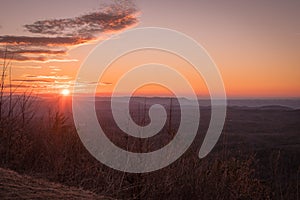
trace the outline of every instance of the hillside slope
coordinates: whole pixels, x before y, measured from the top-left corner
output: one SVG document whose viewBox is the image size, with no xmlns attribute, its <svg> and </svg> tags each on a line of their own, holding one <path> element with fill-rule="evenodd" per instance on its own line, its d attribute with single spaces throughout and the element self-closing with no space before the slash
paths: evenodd
<svg viewBox="0 0 300 200">
<path fill-rule="evenodd" d="M 110 198 L 101 197 L 94 193 L 73 187 L 70 187 L 55 183 L 54 183 L 40 179 L 38 179 L 28 176 L 19 174 L 13 171 L 5 169 L 0 168 L 0 199 L 94 199 L 105 200 Z"/>
</svg>

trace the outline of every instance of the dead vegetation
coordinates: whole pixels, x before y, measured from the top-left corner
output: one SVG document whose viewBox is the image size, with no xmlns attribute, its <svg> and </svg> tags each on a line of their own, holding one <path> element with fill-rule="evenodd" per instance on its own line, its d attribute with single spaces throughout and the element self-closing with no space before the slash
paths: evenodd
<svg viewBox="0 0 300 200">
<path fill-rule="evenodd" d="M 24 175 L 21 175 L 13 171 L 5 169 L 0 168 L 0 198 L 4 200 L 13 199 L 73 199 L 91 199 L 108 200 L 109 198 L 102 197 L 92 192 L 77 188 L 73 187 L 68 187 L 61 184 L 55 183 L 32 177 Z"/>
<path fill-rule="evenodd" d="M 33 97 L 29 91 L 17 93 L 5 85 L 9 83 L 9 63 L 4 63 L 2 67 L 2 77 L 0 94 L 0 166 L 14 170 L 21 173 L 40 177 L 49 181 L 22 176 L 10 171 L 0 170 L 0 198 L 22 198 L 27 199 L 38 198 L 45 199 L 76 198 L 88 199 L 97 198 L 101 195 L 120 199 L 295 199 L 299 198 L 299 186 L 298 182 L 299 174 L 299 155 L 283 151 L 279 154 L 276 148 L 251 152 L 246 144 L 242 144 L 243 148 L 236 149 L 236 146 L 227 146 L 232 139 L 240 142 L 244 137 L 243 133 L 232 135 L 225 133 L 213 152 L 205 159 L 199 160 L 197 154 L 200 142 L 199 138 L 183 156 L 171 165 L 161 170 L 144 174 L 132 174 L 116 171 L 103 165 L 92 157 L 83 146 L 70 119 L 60 111 L 51 106 L 51 111 L 44 115 L 42 119 L 34 116 L 36 110 L 42 109 L 40 104 L 36 104 L 37 99 Z M 242 130 L 246 123 L 254 124 L 246 121 L 236 131 Z M 262 128 L 257 124 L 251 129 L 258 129 Z M 68 186 L 51 183 L 47 181 L 60 183 Z M 93 192 L 87 192 L 77 188 L 82 188 Z M 298 126 L 293 125 L 296 132 Z M 205 125 L 201 128 L 205 131 Z M 238 115 L 238 111 L 233 111 Z M 25 196 L 29 194 L 34 196 Z M 71 188 L 66 186 L 77 187 Z"/>
</svg>

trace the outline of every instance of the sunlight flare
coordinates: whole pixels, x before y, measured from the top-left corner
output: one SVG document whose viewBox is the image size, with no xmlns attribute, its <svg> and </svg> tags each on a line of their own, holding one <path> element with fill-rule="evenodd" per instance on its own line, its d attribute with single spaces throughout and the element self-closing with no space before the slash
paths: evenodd
<svg viewBox="0 0 300 200">
<path fill-rule="evenodd" d="M 68 89 L 64 89 L 61 91 L 61 95 L 65 96 L 69 96 L 70 94 L 70 90 Z"/>
</svg>

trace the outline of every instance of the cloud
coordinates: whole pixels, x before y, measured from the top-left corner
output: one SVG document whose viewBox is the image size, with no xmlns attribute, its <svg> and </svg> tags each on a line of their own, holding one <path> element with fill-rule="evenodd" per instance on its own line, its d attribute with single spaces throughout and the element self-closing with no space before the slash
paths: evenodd
<svg viewBox="0 0 300 200">
<path fill-rule="evenodd" d="M 52 81 L 35 79 L 27 80 L 29 79 L 14 79 L 12 80 L 13 84 L 7 85 L 3 87 L 8 88 L 14 88 L 14 92 L 17 93 L 21 91 L 24 92 L 24 89 L 34 89 L 38 88 L 39 90 L 43 89 L 52 88 L 50 87 L 54 84 L 53 83 Z M 17 90 L 20 89 L 22 90 Z"/>
<path fill-rule="evenodd" d="M 75 88 L 75 87 L 81 90 L 86 91 L 86 89 L 95 86 L 103 86 L 110 85 L 113 83 L 105 82 L 87 82 L 76 84 L 75 85 L 74 80 L 68 79 L 68 77 L 64 76 L 44 76 L 24 75 L 25 78 L 17 79 L 13 79 L 12 82 L 13 82 L 12 87 L 19 88 L 31 88 L 46 89 L 49 91 L 51 91 L 64 88 Z"/>
<path fill-rule="evenodd" d="M 6 58 L 11 60 L 20 61 L 38 61 L 43 62 L 48 60 L 50 58 L 47 56 L 40 56 L 36 55 L 32 56 L 28 56 L 23 54 L 10 54 L 10 52 L 7 53 L 7 52 L 4 53 L 0 51 L 0 59 L 2 59 Z M 8 56 L 6 55 L 9 54 Z"/>
<path fill-rule="evenodd" d="M 25 30 L 32 34 L 36 34 L 38 36 L 20 36 L 8 35 L 0 36 L 0 59 L 6 57 L 12 60 L 19 61 L 34 61 L 39 62 L 62 61 L 74 61 L 74 59 L 67 59 L 66 57 L 70 48 L 76 46 L 99 40 L 103 34 L 109 34 L 124 30 L 138 23 L 138 11 L 134 5 L 134 4 L 129 1 L 121 1 L 121 3 L 117 3 L 106 6 L 100 10 L 82 15 L 72 18 L 40 20 L 33 23 L 24 25 Z"/>
<path fill-rule="evenodd" d="M 49 83 L 49 82 L 53 82 L 53 81 L 41 79 L 14 79 L 11 81 L 18 82 L 40 82 L 38 83 L 42 82 Z"/>
<path fill-rule="evenodd" d="M 67 55 L 67 51 L 68 49 L 64 47 L 51 47 L 36 45 L 23 45 L 25 44 L 17 45 L 7 45 L 7 43 L 4 47 L 4 45 L 0 46 L 0 58 L 5 58 L 5 57 L 12 60 L 23 61 L 31 60 L 38 61 L 46 61 L 52 58 L 56 58 L 58 56 L 62 56 L 60 57 Z M 0 45 L 4 43 L 1 42 L 4 37 L 0 35 Z"/>
<path fill-rule="evenodd" d="M 39 46 L 45 46 L 49 47 L 50 46 L 70 46 L 85 43 L 89 40 L 89 38 L 83 39 L 84 38 L 74 37 L 37 37 L 19 36 L 0 36 L 0 44 L 5 45 L 21 45 L 26 46 L 24 45 L 30 46 L 28 45 Z"/>
<path fill-rule="evenodd" d="M 112 83 L 110 82 L 100 82 L 99 85 L 112 85 Z"/>
<path fill-rule="evenodd" d="M 68 76 L 61 76 L 45 75 L 27 75 L 26 78 L 35 78 L 45 80 L 45 79 L 60 80 L 67 80 L 72 79 Z"/>
<path fill-rule="evenodd" d="M 55 52 L 37 51 L 29 53 L 17 53 L 19 52 L 0 51 L 0 59 L 4 59 L 5 58 L 11 60 L 22 62 L 32 61 L 37 62 L 47 63 L 50 62 L 75 62 L 79 60 L 73 59 L 69 59 L 66 57 L 62 55 L 57 55 L 60 53 Z"/>
<path fill-rule="evenodd" d="M 42 69 L 42 66 L 26 66 L 28 65 L 24 66 L 15 66 L 14 64 L 13 68 L 16 69 L 31 69 L 29 70 L 34 69 Z"/>
<path fill-rule="evenodd" d="M 96 82 L 79 82 L 75 85 L 78 87 L 94 86 L 106 86 L 111 85 L 114 83 L 108 82 L 98 82 L 100 83 Z"/>
<path fill-rule="evenodd" d="M 65 82 L 70 80 L 71 78 L 71 77 L 63 75 L 64 76 L 50 75 L 30 75 L 26 74 L 22 76 L 24 77 L 19 79 L 14 79 L 11 81 L 16 82 L 20 82 L 37 83 L 59 83 L 59 81 L 63 81 Z"/>
<path fill-rule="evenodd" d="M 52 66 L 54 65 L 50 66 L 47 66 L 51 69 L 60 69 L 60 67 L 56 66 Z"/>
<path fill-rule="evenodd" d="M 4 88 L 30 88 L 32 87 L 28 85 L 14 84 L 10 84 L 8 85 L 4 85 Z"/>
<path fill-rule="evenodd" d="M 109 6 L 104 9 L 77 17 L 73 18 L 58 19 L 44 20 L 37 21 L 32 24 L 28 24 L 24 26 L 26 30 L 32 33 L 36 33 L 48 35 L 55 35 L 79 38 L 89 39 L 96 38 L 99 34 L 104 33 L 110 31 L 118 31 L 123 29 L 129 26 L 135 25 L 138 21 L 136 17 L 137 10 L 134 6 L 130 7 L 123 3 L 121 4 L 114 4 Z"/>
</svg>

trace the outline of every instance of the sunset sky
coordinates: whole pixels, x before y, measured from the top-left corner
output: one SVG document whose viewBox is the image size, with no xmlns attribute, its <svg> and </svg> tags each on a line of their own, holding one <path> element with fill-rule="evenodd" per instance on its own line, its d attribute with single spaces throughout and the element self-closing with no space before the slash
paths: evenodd
<svg viewBox="0 0 300 200">
<path fill-rule="evenodd" d="M 224 0 L 213 1 L 203 0 L 150 0 L 141 0 L 115 5 L 112 1 L 84 0 L 62 1 L 54 0 L 50 1 L 32 0 L 21 1 L 15 0 L 1 0 L 0 13 L 0 58 L 2 63 L 5 51 L 9 52 L 8 56 L 12 61 L 12 77 L 13 85 L 20 85 L 22 89 L 33 88 L 40 93 L 59 93 L 64 89 L 72 89 L 77 71 L 84 60 L 95 46 L 113 34 L 132 28 L 153 26 L 173 29 L 181 32 L 193 38 L 206 49 L 218 67 L 222 76 L 228 97 L 251 97 L 300 97 L 300 0 L 254 0 L 250 1 Z M 175 67 L 190 66 L 182 60 L 165 52 L 149 51 L 143 53 L 137 52 L 120 59 L 113 64 L 99 85 L 99 93 L 107 94 L 113 87 L 122 71 L 126 70 L 129 65 L 141 64 L 140 61 L 144 58 L 143 62 L 153 61 L 166 63 Z M 185 74 L 190 80 L 196 92 L 201 96 L 205 96 L 207 92 L 203 82 L 193 71 L 186 70 Z M 153 87 L 145 90 L 154 95 L 165 91 Z M 184 88 L 181 89 L 184 94 Z"/>
</svg>

